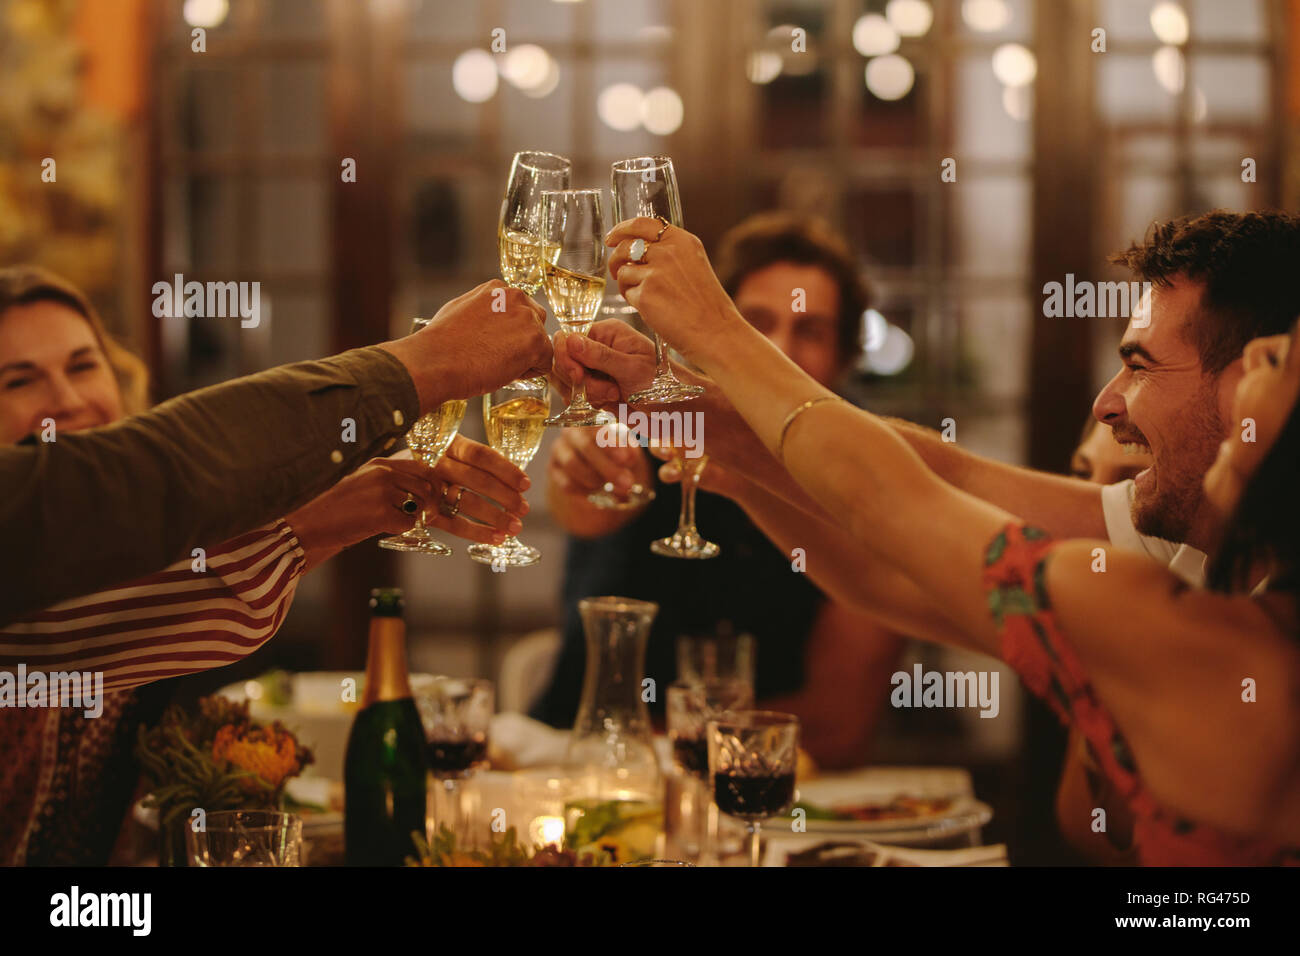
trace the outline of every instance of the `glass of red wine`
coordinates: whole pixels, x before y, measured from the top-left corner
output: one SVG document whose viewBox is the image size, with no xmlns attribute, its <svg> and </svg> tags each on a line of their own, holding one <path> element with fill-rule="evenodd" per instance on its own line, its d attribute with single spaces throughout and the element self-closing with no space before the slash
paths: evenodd
<svg viewBox="0 0 1300 956">
<path fill-rule="evenodd" d="M 762 821 L 788 812 L 794 803 L 799 721 L 795 715 L 766 711 L 743 711 L 724 715 L 707 724 L 708 759 L 714 799 L 720 811 L 744 821 L 749 830 L 751 866 L 760 866 L 761 850 L 760 833 Z"/>
<path fill-rule="evenodd" d="M 681 784 L 691 795 L 689 815 L 683 808 L 680 818 L 681 831 L 698 850 L 700 862 L 706 865 L 718 865 L 720 849 L 718 809 L 711 793 L 708 758 L 707 723 L 733 712 L 753 709 L 753 684 L 741 679 L 720 678 L 709 680 L 681 680 L 669 686 L 666 701 L 667 731 L 673 755 L 674 766 L 680 775 Z"/>
<path fill-rule="evenodd" d="M 472 847 L 477 841 L 477 835 L 469 832 L 462 784 L 487 758 L 490 722 L 495 708 L 494 684 L 489 680 L 446 677 L 439 677 L 413 691 L 425 733 L 428 763 L 432 774 L 443 786 L 431 789 L 433 829 L 444 825 L 455 835 L 457 846 Z"/>
</svg>

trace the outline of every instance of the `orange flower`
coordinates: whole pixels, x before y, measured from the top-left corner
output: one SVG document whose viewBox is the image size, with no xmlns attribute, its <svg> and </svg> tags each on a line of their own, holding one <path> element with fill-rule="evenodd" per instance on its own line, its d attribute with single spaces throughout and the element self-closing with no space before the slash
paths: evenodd
<svg viewBox="0 0 1300 956">
<path fill-rule="evenodd" d="M 278 789 L 285 779 L 298 773 L 303 767 L 293 734 L 278 728 L 225 725 L 218 730 L 213 743 L 213 758 L 219 761 L 227 761 L 236 767 L 255 773 L 273 788 Z M 244 790 L 256 791 L 256 787 L 244 780 Z"/>
</svg>

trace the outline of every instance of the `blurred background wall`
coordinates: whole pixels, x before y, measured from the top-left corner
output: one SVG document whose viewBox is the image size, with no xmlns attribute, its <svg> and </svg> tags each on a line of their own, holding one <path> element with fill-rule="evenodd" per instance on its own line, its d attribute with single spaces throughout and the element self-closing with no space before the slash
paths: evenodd
<svg viewBox="0 0 1300 956">
<path fill-rule="evenodd" d="M 612 160 L 652 152 L 673 155 L 683 192 L 686 225 L 710 244 L 752 211 L 781 207 L 822 215 L 846 234 L 877 294 L 868 347 L 848 392 L 875 409 L 934 426 L 951 416 L 963 446 L 1003 459 L 1063 470 L 1097 388 L 1112 375 L 1122 321 L 1043 319 L 1041 286 L 1047 281 L 1123 279 L 1103 259 L 1143 233 L 1151 220 L 1211 209 L 1295 206 L 1299 191 L 1300 74 L 1291 55 L 1300 32 L 1299 0 L 307 0 L 0 0 L 0 259 L 48 264 L 89 289 L 117 332 L 149 358 L 157 399 L 280 363 L 312 358 L 406 333 L 410 320 L 497 273 L 496 223 L 510 156 L 524 147 L 559 151 L 575 160 L 575 185 L 606 186 Z M 544 512 L 546 445 L 536 458 L 525 539 L 545 553 L 539 567 L 500 575 L 465 559 L 391 555 L 366 542 L 307 578 L 281 635 L 245 668 L 361 666 L 369 588 L 394 582 L 406 588 L 417 667 L 492 676 L 516 636 L 555 625 L 563 539 Z M 187 279 L 262 282 L 264 321 L 254 330 L 226 320 L 151 317 L 150 286 L 180 271 Z M 1037 731 L 1026 719 L 989 745 L 1000 756 Z M 41 182 L 43 158 L 58 157 L 57 182 Z M 228 669 L 197 680 L 212 685 L 240 676 Z M 472 412 L 465 431 L 481 438 L 483 425 Z M 355 160 L 355 183 L 341 179 L 344 161 Z"/>
</svg>

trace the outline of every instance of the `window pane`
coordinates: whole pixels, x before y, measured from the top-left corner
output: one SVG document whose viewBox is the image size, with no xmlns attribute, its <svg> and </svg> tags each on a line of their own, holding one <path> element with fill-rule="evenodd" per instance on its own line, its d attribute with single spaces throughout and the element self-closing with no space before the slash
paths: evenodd
<svg viewBox="0 0 1300 956">
<path fill-rule="evenodd" d="M 427 60 L 408 62 L 405 68 L 405 91 L 404 102 L 406 131 L 413 145 L 462 149 L 469 147 L 478 125 L 479 104 L 472 104 L 460 98 L 452 84 L 452 61 Z"/>
<path fill-rule="evenodd" d="M 242 147 L 241 96 L 243 78 L 238 68 L 217 68 L 182 70 L 177 73 L 176 122 L 164 124 L 173 148 L 221 155 Z"/>
<path fill-rule="evenodd" d="M 259 33 L 277 39 L 321 39 L 327 35 L 327 6 L 319 0 L 270 0 L 261 6 L 263 20 Z"/>
<path fill-rule="evenodd" d="M 918 238 L 916 232 L 919 200 L 912 188 L 892 189 L 857 188 L 851 191 L 845 204 L 845 217 L 844 230 L 855 249 L 867 255 L 873 262 L 888 266 L 910 266 L 915 261 Z"/>
<path fill-rule="evenodd" d="M 166 192 L 164 210 L 165 220 L 164 261 L 169 271 L 219 272 L 233 269 L 237 263 L 237 254 L 241 246 L 238 216 L 238 180 L 226 177 L 196 177 L 191 178 L 175 177 L 169 184 Z"/>
<path fill-rule="evenodd" d="M 1192 0 L 1192 23 L 1196 38 L 1219 40 L 1264 40 L 1266 35 L 1265 11 L 1259 0 Z"/>
<path fill-rule="evenodd" d="M 1011 277 L 1027 274 L 1030 257 L 1030 216 L 1032 199 L 1030 183 L 1024 177 L 988 177 L 970 179 L 953 195 L 957 228 L 957 268 L 964 274 Z"/>
<path fill-rule="evenodd" d="M 318 64 L 298 61 L 287 61 L 269 66 L 262 72 L 262 142 L 267 152 L 274 153 L 314 152 L 324 149 L 324 99 L 327 80 L 324 67 Z"/>
<path fill-rule="evenodd" d="M 263 299 L 272 302 L 270 326 L 271 342 L 269 359 L 271 366 L 325 357 L 331 353 L 330 330 L 331 317 L 328 296 L 322 291 L 273 291 L 268 294 L 267 286 L 263 286 Z"/>
<path fill-rule="evenodd" d="M 1003 105 L 1003 87 L 994 74 L 988 56 L 972 56 L 962 58 L 957 68 L 955 123 L 956 156 L 997 160 L 1019 160 L 1029 158 L 1032 146 L 1032 127 L 1030 122 L 1013 118 Z"/>
<path fill-rule="evenodd" d="M 1137 2 L 1137 0 L 1101 0 L 1100 9 L 1099 25 L 1106 30 L 1108 43 L 1113 40 L 1159 42 L 1150 22 L 1150 14 L 1155 2 Z"/>
<path fill-rule="evenodd" d="M 474 45 L 486 48 L 491 32 L 482 28 L 482 5 L 479 0 L 409 0 L 410 10 L 408 23 L 411 36 L 417 39 L 450 41 L 465 41 L 467 46 Z"/>
<path fill-rule="evenodd" d="M 1259 57 L 1220 55 L 1202 55 L 1192 59 L 1192 81 L 1205 96 L 1207 122 L 1243 122 L 1266 123 L 1269 98 L 1269 73 L 1264 59 Z"/>
<path fill-rule="evenodd" d="M 809 74 L 801 76 L 782 75 L 762 87 L 759 96 L 760 145 L 767 148 L 809 148 L 828 145 L 826 110 L 829 102 L 829 81 L 824 69 L 820 68 Z"/>
<path fill-rule="evenodd" d="M 1103 121 L 1114 123 L 1158 122 L 1173 123 L 1179 100 L 1158 83 L 1151 56 L 1108 53 L 1097 58 L 1098 70 L 1097 98 L 1100 115 Z"/>
<path fill-rule="evenodd" d="M 268 178 L 257 183 L 258 263 L 270 270 L 300 270 L 321 272 L 325 269 L 328 234 L 327 193 L 323 183 L 317 178 L 286 179 L 282 178 Z"/>
</svg>

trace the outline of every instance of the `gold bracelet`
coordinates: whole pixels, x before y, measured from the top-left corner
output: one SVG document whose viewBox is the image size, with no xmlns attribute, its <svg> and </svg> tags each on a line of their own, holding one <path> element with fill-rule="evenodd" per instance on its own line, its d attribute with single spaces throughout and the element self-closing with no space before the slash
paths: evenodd
<svg viewBox="0 0 1300 956">
<path fill-rule="evenodd" d="M 782 427 L 777 447 L 777 458 L 784 466 L 784 444 L 788 433 L 795 420 L 804 412 L 816 405 L 828 402 L 838 402 L 842 400 L 837 396 L 823 396 L 807 401 L 794 408 L 787 416 Z"/>
</svg>

